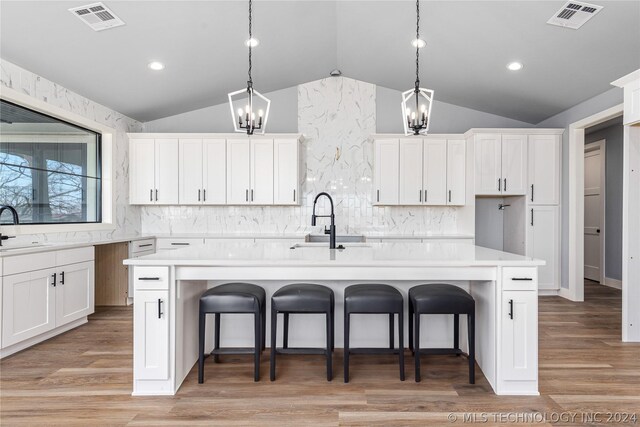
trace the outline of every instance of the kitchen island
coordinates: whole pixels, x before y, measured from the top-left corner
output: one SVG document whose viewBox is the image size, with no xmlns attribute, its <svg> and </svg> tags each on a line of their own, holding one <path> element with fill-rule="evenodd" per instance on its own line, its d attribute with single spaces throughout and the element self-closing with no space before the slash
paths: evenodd
<svg viewBox="0 0 640 427">
<path fill-rule="evenodd" d="M 455 284 L 469 291 L 476 301 L 476 356 L 478 364 L 497 395 L 538 395 L 537 268 L 545 262 L 526 257 L 462 243 L 373 243 L 345 244 L 345 249 L 329 249 L 326 244 L 308 243 L 265 242 L 259 243 L 230 242 L 203 245 L 126 260 L 134 269 L 135 302 L 134 307 L 134 395 L 174 395 L 198 359 L 198 304 L 200 295 L 209 287 L 225 282 L 246 281 L 265 287 L 268 299 L 282 285 L 298 282 L 309 282 L 327 285 L 334 290 L 336 297 L 336 343 L 339 348 L 342 342 L 342 305 L 344 287 L 354 283 L 386 283 L 396 287 L 406 296 L 410 287 L 421 283 L 442 282 Z M 384 345 L 388 337 L 379 335 L 385 327 L 384 319 L 363 316 L 359 323 L 353 321 L 352 342 L 354 346 Z M 324 329 L 311 324 L 322 319 L 304 315 L 305 319 L 291 318 L 291 340 L 298 346 L 313 346 L 324 339 Z M 451 347 L 451 320 L 442 315 L 424 320 L 425 347 Z M 235 317 L 223 322 L 222 345 L 250 345 L 253 329 L 250 319 L 230 314 Z M 212 336 L 207 336 L 206 351 L 212 348 Z M 463 329 L 460 342 L 465 342 Z"/>
</svg>

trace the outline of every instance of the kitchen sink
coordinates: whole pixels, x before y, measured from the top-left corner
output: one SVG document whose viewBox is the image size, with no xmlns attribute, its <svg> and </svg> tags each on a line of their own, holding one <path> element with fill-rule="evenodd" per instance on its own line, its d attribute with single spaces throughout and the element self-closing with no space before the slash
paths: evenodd
<svg viewBox="0 0 640 427">
<path fill-rule="evenodd" d="M 365 243 L 366 239 L 364 235 L 336 235 L 336 244 L 345 243 Z M 305 243 L 329 243 L 329 235 L 321 234 L 308 234 L 305 238 Z"/>
<path fill-rule="evenodd" d="M 305 242 L 303 243 L 298 243 L 291 246 L 291 249 L 306 248 L 316 248 L 325 250 L 329 249 L 328 242 Z M 362 242 L 340 242 L 339 240 L 336 244 L 336 249 L 341 250 L 341 249 L 356 248 L 367 248 L 372 246 Z"/>
</svg>

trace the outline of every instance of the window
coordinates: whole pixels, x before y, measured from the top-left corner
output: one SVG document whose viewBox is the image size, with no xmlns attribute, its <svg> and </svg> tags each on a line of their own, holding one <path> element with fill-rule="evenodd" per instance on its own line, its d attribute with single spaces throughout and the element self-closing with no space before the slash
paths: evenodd
<svg viewBox="0 0 640 427">
<path fill-rule="evenodd" d="M 21 224 L 47 224 L 98 223 L 102 221 L 101 196 L 102 187 L 101 176 L 101 135 L 97 133 L 0 99 L 0 205 L 14 206 L 18 212 Z M 11 216 L 0 218 L 0 224 L 11 223 Z"/>
</svg>

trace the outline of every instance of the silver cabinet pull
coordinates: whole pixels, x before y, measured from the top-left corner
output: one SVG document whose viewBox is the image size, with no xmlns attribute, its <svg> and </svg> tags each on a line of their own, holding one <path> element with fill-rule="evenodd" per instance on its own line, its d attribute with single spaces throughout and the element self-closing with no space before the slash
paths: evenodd
<svg viewBox="0 0 640 427">
<path fill-rule="evenodd" d="M 508 179 L 504 178 L 504 190 L 506 193 L 507 189 L 507 180 Z"/>
<path fill-rule="evenodd" d="M 201 191 L 202 190 L 198 189 L 198 201 L 201 201 Z"/>
</svg>

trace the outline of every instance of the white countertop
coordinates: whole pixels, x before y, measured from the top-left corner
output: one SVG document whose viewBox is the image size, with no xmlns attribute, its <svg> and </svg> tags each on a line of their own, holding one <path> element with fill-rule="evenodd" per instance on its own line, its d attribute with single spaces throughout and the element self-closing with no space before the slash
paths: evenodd
<svg viewBox="0 0 640 427">
<path fill-rule="evenodd" d="M 28 245 L 20 246 L 20 245 L 12 247 L 11 243 L 3 242 L 3 245 L 0 249 L 0 258 L 36 253 L 45 252 L 55 250 L 71 249 L 75 248 L 99 245 L 117 243 L 127 242 L 152 238 L 154 236 L 128 235 L 122 235 L 113 237 L 88 240 L 83 240 L 59 242 L 53 241 L 39 242 Z"/>
<path fill-rule="evenodd" d="M 162 252 L 138 258 L 125 260 L 126 265 L 166 266 L 243 266 L 320 267 L 324 266 L 365 267 L 423 267 L 536 266 L 545 265 L 544 261 L 464 243 L 373 243 L 345 244 L 346 250 L 329 250 L 327 243 L 304 243 L 292 250 L 290 244 L 275 242 L 259 242 L 253 243 L 228 241 L 228 243 L 213 243 L 194 246 L 172 251 Z"/>
</svg>

